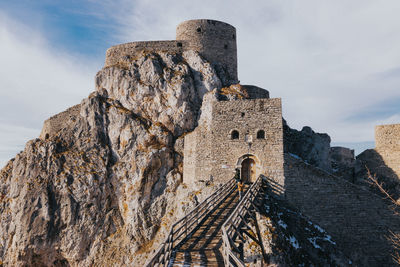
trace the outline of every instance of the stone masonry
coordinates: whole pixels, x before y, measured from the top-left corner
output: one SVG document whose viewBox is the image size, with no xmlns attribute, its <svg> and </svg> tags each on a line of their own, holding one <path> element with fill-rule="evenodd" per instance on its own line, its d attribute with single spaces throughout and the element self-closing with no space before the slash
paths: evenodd
<svg viewBox="0 0 400 267">
<path fill-rule="evenodd" d="M 299 209 L 313 221 L 317 223 L 328 232 L 337 243 L 338 247 L 353 261 L 353 266 L 393 266 L 391 255 L 393 251 L 393 246 L 387 238 L 391 232 L 399 232 L 400 219 L 384 199 L 360 187 L 306 163 L 285 153 L 285 198 Z"/>
<path fill-rule="evenodd" d="M 254 169 L 252 179 L 261 174 L 267 175 L 283 186 L 283 140 L 281 99 L 244 99 L 246 100 L 222 101 L 211 101 L 211 103 L 203 102 L 203 106 L 209 105 L 211 115 L 207 121 L 202 121 L 195 131 L 185 136 L 184 155 L 184 181 L 189 183 L 193 180 L 209 180 L 211 176 L 216 182 L 223 182 L 233 177 L 235 167 L 241 168 L 243 162 L 247 159 L 252 160 Z M 235 130 L 237 134 L 237 138 L 232 137 Z"/>
<path fill-rule="evenodd" d="M 39 137 L 43 140 L 48 138 L 53 135 L 57 134 L 60 130 L 68 126 L 68 124 L 73 123 L 76 119 L 80 112 L 80 104 L 74 106 L 69 108 L 66 110 L 51 117 L 44 122 L 43 127 L 41 133 Z"/>
<path fill-rule="evenodd" d="M 376 146 L 375 150 L 380 154 L 387 167 L 391 168 L 398 177 L 400 177 L 400 124 L 393 124 L 389 125 L 380 125 L 375 127 L 375 138 Z"/>
</svg>

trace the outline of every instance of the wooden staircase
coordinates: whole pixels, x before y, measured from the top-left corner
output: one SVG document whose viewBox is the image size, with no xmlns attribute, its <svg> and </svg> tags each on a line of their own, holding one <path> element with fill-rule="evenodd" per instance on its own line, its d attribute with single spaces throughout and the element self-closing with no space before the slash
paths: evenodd
<svg viewBox="0 0 400 267">
<path fill-rule="evenodd" d="M 185 216 L 171 226 L 170 233 L 157 251 L 150 260 L 146 263 L 145 267 L 176 266 L 227 266 L 244 267 L 242 246 L 245 234 L 262 247 L 261 237 L 258 230 L 257 239 L 248 233 L 248 220 L 252 220 L 256 223 L 254 216 L 256 196 L 258 196 L 262 186 L 262 177 L 260 176 L 253 184 L 245 186 L 245 193 L 243 198 L 240 202 L 236 182 L 232 179 L 227 182 Z M 264 249 L 262 249 L 264 258 L 266 260 Z"/>
<path fill-rule="evenodd" d="M 177 246 L 174 251 L 168 266 L 224 266 L 224 261 L 222 253 L 222 233 L 221 228 L 226 220 L 234 210 L 239 200 L 238 192 L 236 190 L 227 195 L 223 201 L 205 218 L 203 220 L 190 236 Z"/>
</svg>

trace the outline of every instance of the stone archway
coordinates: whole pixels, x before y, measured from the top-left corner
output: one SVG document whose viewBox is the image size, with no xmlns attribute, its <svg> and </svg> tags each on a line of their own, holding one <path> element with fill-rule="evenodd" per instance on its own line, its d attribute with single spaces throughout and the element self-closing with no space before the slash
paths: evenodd
<svg viewBox="0 0 400 267">
<path fill-rule="evenodd" d="M 256 172 L 256 165 L 255 161 L 251 158 L 248 158 L 242 161 L 241 170 L 241 175 L 242 181 L 246 183 L 255 181 L 257 179 L 255 178 Z"/>
<path fill-rule="evenodd" d="M 244 182 L 254 182 L 257 178 L 257 177 L 261 172 L 260 173 L 261 168 L 260 163 L 257 157 L 251 154 L 246 154 L 239 158 L 237 162 L 236 167 L 240 169 L 241 171 L 241 177 Z"/>
</svg>

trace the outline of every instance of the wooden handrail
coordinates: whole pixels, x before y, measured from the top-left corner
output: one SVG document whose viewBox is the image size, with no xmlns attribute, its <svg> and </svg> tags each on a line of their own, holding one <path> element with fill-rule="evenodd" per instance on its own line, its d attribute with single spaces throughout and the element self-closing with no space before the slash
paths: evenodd
<svg viewBox="0 0 400 267">
<path fill-rule="evenodd" d="M 236 189 L 236 181 L 232 178 L 227 182 L 216 190 L 208 197 L 204 201 L 199 204 L 186 215 L 182 218 L 172 225 L 169 233 L 165 240 L 160 247 L 152 257 L 146 264 L 145 267 L 162 266 L 168 266 L 173 250 L 177 246 L 187 237 L 212 210 L 216 205 L 218 203 L 222 201 L 229 194 Z"/>
<path fill-rule="evenodd" d="M 251 185 L 242 199 L 238 204 L 232 213 L 225 222 L 222 227 L 223 253 L 224 262 L 225 266 L 232 266 L 245 267 L 245 263 L 236 255 L 231 244 L 234 235 L 239 228 L 240 224 L 245 223 L 244 219 L 249 212 L 250 208 L 262 186 L 262 176 L 259 176 L 257 180 Z"/>
</svg>

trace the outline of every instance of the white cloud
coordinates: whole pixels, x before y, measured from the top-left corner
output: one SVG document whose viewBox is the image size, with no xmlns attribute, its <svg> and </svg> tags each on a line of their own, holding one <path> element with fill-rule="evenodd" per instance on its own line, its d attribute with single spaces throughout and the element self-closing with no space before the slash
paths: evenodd
<svg viewBox="0 0 400 267">
<path fill-rule="evenodd" d="M 43 121 L 52 115 L 62 111 L 68 107 L 78 103 L 94 89 L 94 76 L 95 72 L 92 66 L 83 60 L 74 58 L 70 56 L 53 50 L 46 42 L 44 37 L 33 29 L 24 26 L 0 13 L 0 136 L 0 165 L 4 165 L 9 158 L 14 157 L 17 152 L 23 148 L 26 141 L 38 137 Z"/>
</svg>

